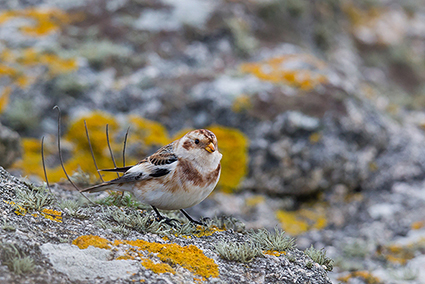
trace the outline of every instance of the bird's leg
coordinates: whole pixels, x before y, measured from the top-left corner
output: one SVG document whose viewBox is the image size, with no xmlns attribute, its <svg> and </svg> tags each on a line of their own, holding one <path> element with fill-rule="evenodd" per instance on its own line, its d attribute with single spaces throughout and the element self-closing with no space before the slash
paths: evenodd
<svg viewBox="0 0 425 284">
<path fill-rule="evenodd" d="M 181 209 L 180 210 L 190 222 L 191 222 L 198 225 L 206 226 L 206 224 L 204 223 L 193 219 L 185 210 Z"/>
<path fill-rule="evenodd" d="M 156 219 L 158 221 L 165 220 L 164 222 L 169 225 L 174 227 L 176 225 L 172 224 L 173 220 L 175 222 L 179 222 L 178 220 L 169 218 L 161 215 L 156 207 L 155 207 L 151 205 L 151 206 L 155 212 L 157 216 Z"/>
</svg>

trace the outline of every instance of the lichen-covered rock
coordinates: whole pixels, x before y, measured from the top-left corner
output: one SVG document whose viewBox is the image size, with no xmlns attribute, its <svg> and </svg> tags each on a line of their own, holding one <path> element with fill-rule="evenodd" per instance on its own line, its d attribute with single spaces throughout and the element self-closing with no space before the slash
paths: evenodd
<svg viewBox="0 0 425 284">
<path fill-rule="evenodd" d="M 20 157 L 22 153 L 21 144 L 21 139 L 18 133 L 5 126 L 0 123 L 0 165 L 6 168 L 10 166 Z"/>
<path fill-rule="evenodd" d="M 222 219 L 223 223 L 213 223 L 206 228 L 196 227 L 188 223 L 174 228 L 155 221 L 145 209 L 142 213 L 134 208 L 88 204 L 78 200 L 77 191 L 71 192 L 56 187 L 51 189 L 52 193 L 47 190 L 21 181 L 9 175 L 4 169 L 0 167 L 0 210 L 4 220 L 0 229 L 0 282 L 15 283 L 39 283 L 43 282 L 60 283 L 95 281 L 99 283 L 124 283 L 133 282 L 156 283 L 161 280 L 173 283 L 183 282 L 214 283 L 275 283 L 279 282 L 302 283 L 330 283 L 326 272 L 331 269 L 332 260 L 318 264 L 314 256 L 308 256 L 294 246 L 294 241 L 282 232 L 272 235 L 260 232 L 255 237 L 243 229 L 236 232 L 237 227 L 232 228 L 234 220 Z M 238 244 L 247 244 L 249 250 L 255 239 L 258 256 L 245 263 L 240 262 L 246 252 L 235 250 L 236 261 L 226 260 L 215 247 L 221 243 Z M 277 237 L 276 246 L 267 242 L 267 246 L 258 246 L 266 235 Z"/>
</svg>

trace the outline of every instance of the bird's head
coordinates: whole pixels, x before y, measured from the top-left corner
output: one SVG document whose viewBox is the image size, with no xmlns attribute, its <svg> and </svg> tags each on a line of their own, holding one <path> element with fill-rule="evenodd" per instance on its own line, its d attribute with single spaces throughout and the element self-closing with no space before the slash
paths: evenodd
<svg viewBox="0 0 425 284">
<path fill-rule="evenodd" d="M 217 139 L 214 133 L 209 130 L 205 129 L 198 129 L 185 134 L 179 141 L 179 146 L 181 154 L 186 157 L 189 155 L 193 157 L 208 157 L 212 158 L 211 155 L 214 157 L 219 157 L 221 160 L 221 155 L 218 150 Z"/>
</svg>

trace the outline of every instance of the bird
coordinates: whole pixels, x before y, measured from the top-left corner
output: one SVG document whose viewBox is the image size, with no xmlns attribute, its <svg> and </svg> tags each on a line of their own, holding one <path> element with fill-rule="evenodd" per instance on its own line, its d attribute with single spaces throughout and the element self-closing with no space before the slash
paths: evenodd
<svg viewBox="0 0 425 284">
<path fill-rule="evenodd" d="M 107 190 L 127 191 L 133 194 L 135 198 L 142 203 L 150 205 L 154 210 L 158 220 L 164 220 L 168 223 L 175 220 L 162 216 L 158 210 L 180 210 L 190 222 L 200 225 L 204 224 L 192 218 L 184 209 L 194 206 L 204 200 L 215 188 L 219 180 L 221 172 L 221 163 L 222 155 L 219 151 L 215 134 L 211 131 L 206 129 L 198 129 L 189 132 L 179 139 L 158 149 L 155 153 L 143 159 L 135 165 L 101 170 L 103 171 L 124 173 L 120 177 L 86 188 L 80 191 L 89 193 Z"/>
</svg>

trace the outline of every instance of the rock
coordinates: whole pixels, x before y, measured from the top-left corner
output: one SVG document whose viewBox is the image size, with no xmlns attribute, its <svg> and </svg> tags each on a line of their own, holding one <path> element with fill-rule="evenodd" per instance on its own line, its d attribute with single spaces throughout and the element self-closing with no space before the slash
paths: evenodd
<svg viewBox="0 0 425 284">
<path fill-rule="evenodd" d="M 213 226 L 200 231 L 188 223 L 178 230 L 150 219 L 149 211 L 141 215 L 135 208 L 85 204 L 77 199 L 77 192 L 64 191 L 58 187 L 51 188 L 52 192 L 21 181 L 0 168 L 0 211 L 4 221 L 0 230 L 0 282 L 15 283 L 65 283 L 83 281 L 102 283 L 125 283 L 132 282 L 157 283 L 163 281 L 170 283 L 184 282 L 221 283 L 275 283 L 280 281 L 294 283 L 330 283 L 324 266 L 317 264 L 307 255 L 292 245 L 280 252 L 274 250 L 266 251 L 246 263 L 225 260 L 216 247 L 220 244 L 247 246 L 258 253 L 259 247 L 252 246 L 253 235 L 242 229 L 239 233 L 232 229 L 223 230 Z M 222 219 L 230 229 L 234 221 Z M 27 263 L 24 269 L 23 261 Z"/>
<path fill-rule="evenodd" d="M 19 134 L 12 130 L 7 127 L 0 124 L 0 160 L 1 166 L 6 168 L 12 165 L 22 154 L 21 143 Z"/>
</svg>

